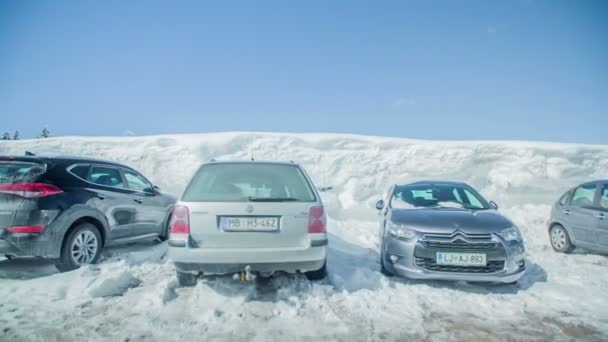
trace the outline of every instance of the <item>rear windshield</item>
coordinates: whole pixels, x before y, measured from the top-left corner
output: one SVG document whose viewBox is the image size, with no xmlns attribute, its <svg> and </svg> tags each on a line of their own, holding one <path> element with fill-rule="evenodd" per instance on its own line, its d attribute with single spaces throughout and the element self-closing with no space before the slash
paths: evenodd
<svg viewBox="0 0 608 342">
<path fill-rule="evenodd" d="M 46 168 L 45 164 L 41 164 L 28 162 L 8 162 L 0 161 L 0 184 L 4 184 L 26 182 L 30 182 L 35 180 L 41 175 L 45 172 Z"/>
<path fill-rule="evenodd" d="M 307 179 L 299 168 L 294 165 L 270 164 L 236 163 L 224 163 L 220 164 L 211 164 L 203 166 L 194 177 L 183 195 L 183 200 L 193 202 L 214 202 L 265 201 L 286 201 L 309 202 L 315 201 L 315 195 Z"/>
</svg>

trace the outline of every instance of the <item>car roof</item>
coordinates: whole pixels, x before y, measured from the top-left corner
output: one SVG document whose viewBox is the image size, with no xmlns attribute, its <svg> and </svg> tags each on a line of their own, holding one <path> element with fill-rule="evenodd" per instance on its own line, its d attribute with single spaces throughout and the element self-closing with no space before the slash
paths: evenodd
<svg viewBox="0 0 608 342">
<path fill-rule="evenodd" d="M 604 179 L 606 180 L 599 180 L 589 181 L 584 183 L 578 184 L 580 185 L 575 186 L 575 188 L 587 185 L 595 185 L 604 183 L 608 183 L 608 179 Z"/>
<path fill-rule="evenodd" d="M 279 161 L 257 160 L 237 160 L 233 161 L 229 160 L 220 161 L 216 160 L 212 160 L 203 164 L 267 164 L 288 165 L 293 165 L 297 166 L 301 165 L 293 161 Z"/>
<path fill-rule="evenodd" d="M 4 156 L 0 157 L 0 159 L 5 159 L 19 161 L 39 162 L 41 161 L 50 164 L 55 164 L 68 165 L 80 163 L 95 164 L 101 164 L 110 166 L 119 167 L 130 169 L 134 169 L 126 165 L 116 162 L 105 160 L 93 158 L 73 156 L 40 156 L 37 155 L 33 156 Z"/>
<path fill-rule="evenodd" d="M 398 184 L 398 186 L 417 185 L 429 184 L 440 185 L 454 185 L 465 186 L 469 186 L 468 184 L 460 181 L 456 181 L 438 180 L 420 180 L 422 181 L 417 181 L 412 183 L 404 184 Z"/>
</svg>

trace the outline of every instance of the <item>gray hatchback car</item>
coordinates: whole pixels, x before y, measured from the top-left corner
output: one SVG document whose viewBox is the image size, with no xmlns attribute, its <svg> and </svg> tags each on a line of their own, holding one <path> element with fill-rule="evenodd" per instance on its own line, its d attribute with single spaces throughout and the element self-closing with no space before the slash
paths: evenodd
<svg viewBox="0 0 608 342">
<path fill-rule="evenodd" d="M 608 253 L 608 180 L 602 180 L 583 184 L 568 191 L 554 204 L 548 224 L 549 237 L 552 246 L 557 252 L 569 253 L 573 251 L 575 247 L 581 247 L 599 253 Z"/>
<path fill-rule="evenodd" d="M 464 183 L 439 181 L 423 181 L 406 185 L 395 185 L 390 188 L 384 200 L 380 200 L 376 205 L 381 217 L 380 228 L 381 249 L 380 260 L 382 273 L 389 275 L 397 275 L 414 279 L 431 279 L 507 283 L 514 283 L 525 273 L 525 264 L 524 244 L 519 230 L 512 222 L 497 211 L 498 206 L 493 202 L 486 201 L 475 189 Z"/>
</svg>

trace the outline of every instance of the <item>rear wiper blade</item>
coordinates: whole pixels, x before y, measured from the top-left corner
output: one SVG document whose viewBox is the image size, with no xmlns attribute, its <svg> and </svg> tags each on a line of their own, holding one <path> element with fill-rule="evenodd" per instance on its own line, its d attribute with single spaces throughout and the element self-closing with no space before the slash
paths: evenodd
<svg viewBox="0 0 608 342">
<path fill-rule="evenodd" d="M 248 199 L 249 201 L 260 202 L 280 202 L 295 201 L 299 200 L 297 198 L 287 197 L 259 197 L 249 196 Z"/>
</svg>

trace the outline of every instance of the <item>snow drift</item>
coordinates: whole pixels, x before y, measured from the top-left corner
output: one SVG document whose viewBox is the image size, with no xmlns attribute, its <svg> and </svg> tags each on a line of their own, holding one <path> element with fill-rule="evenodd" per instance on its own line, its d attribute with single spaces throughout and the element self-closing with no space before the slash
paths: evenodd
<svg viewBox="0 0 608 342">
<path fill-rule="evenodd" d="M 330 247 L 328 280 L 312 284 L 301 276 L 280 276 L 267 282 L 237 283 L 230 277 L 204 278 L 195 288 L 177 289 L 173 268 L 165 258 L 166 245 L 148 242 L 105 250 L 101 263 L 60 275 L 47 263 L 36 260 L 4 260 L 0 264 L 0 340 L 68 341 L 73 340 L 231 340 L 349 340 L 354 341 L 423 339 L 443 341 L 496 339 L 511 340 L 607 340 L 608 334 L 607 257 L 578 252 L 573 255 L 556 254 L 549 245 L 545 225 L 551 205 L 562 192 L 578 183 L 608 176 L 608 146 L 521 142 L 471 142 L 425 141 L 349 135 L 315 134 L 219 133 L 212 134 L 111 138 L 90 138 L 70 137 L 0 143 L 0 154 L 22 154 L 27 150 L 39 154 L 79 155 L 119 161 L 139 169 L 165 191 L 178 196 L 200 163 L 212 160 L 293 160 L 302 163 L 318 186 L 333 186 L 333 190 L 322 194 L 329 216 Z M 373 206 L 390 185 L 424 179 L 465 180 L 501 206 L 501 211 L 519 225 L 526 241 L 529 268 L 519 285 L 488 286 L 443 282 L 422 282 L 383 277 L 378 270 L 377 213 Z"/>
</svg>

